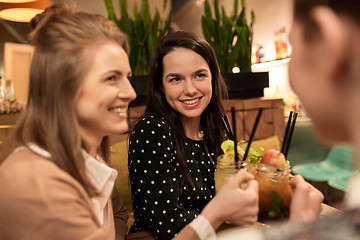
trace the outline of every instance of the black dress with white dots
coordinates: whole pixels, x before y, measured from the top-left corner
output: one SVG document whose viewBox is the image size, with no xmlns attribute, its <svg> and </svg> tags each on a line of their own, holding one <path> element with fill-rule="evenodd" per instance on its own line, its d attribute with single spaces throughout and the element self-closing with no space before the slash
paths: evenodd
<svg viewBox="0 0 360 240">
<path fill-rule="evenodd" d="M 189 173 L 195 187 L 185 184 L 183 188 L 182 194 L 180 194 L 180 172 L 179 165 L 176 160 L 176 151 L 174 147 L 174 140 L 170 126 L 166 124 L 164 119 L 153 116 L 148 116 L 139 121 L 134 127 L 130 137 L 128 164 L 129 169 L 133 208 L 135 221 L 130 231 L 133 232 L 149 230 L 153 231 L 158 239 L 170 239 L 195 218 L 212 198 L 215 194 L 215 187 L 214 174 L 216 163 L 216 158 L 214 152 L 206 140 L 194 140 L 186 138 L 186 147 L 188 148 L 187 161 L 187 165 Z"/>
</svg>

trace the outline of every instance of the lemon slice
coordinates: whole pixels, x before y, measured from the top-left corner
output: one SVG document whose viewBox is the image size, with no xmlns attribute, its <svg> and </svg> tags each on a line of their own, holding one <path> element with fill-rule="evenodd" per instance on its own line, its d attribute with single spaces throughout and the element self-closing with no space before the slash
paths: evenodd
<svg viewBox="0 0 360 240">
<path fill-rule="evenodd" d="M 232 153 L 230 152 L 234 153 L 234 141 L 230 140 L 225 140 L 223 143 L 222 141 L 221 148 L 222 149 L 224 153 Z"/>
<path fill-rule="evenodd" d="M 238 155 L 243 156 L 244 156 L 245 152 L 245 150 L 239 146 L 237 146 Z"/>
<path fill-rule="evenodd" d="M 223 143 L 222 141 L 221 148 L 225 154 L 228 153 L 233 153 L 234 155 L 234 141 L 230 140 L 225 140 Z M 239 146 L 239 143 L 237 147 L 238 153 L 238 155 L 243 156 L 245 152 L 245 150 Z"/>
</svg>

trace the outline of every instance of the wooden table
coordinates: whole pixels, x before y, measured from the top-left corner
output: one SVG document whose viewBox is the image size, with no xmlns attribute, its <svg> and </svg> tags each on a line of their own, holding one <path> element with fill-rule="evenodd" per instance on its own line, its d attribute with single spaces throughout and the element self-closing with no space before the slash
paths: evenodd
<svg viewBox="0 0 360 240">
<path fill-rule="evenodd" d="M 132 233 L 126 235 L 125 239 L 128 240 L 154 240 L 155 238 L 151 231 L 146 231 L 142 232 Z M 225 231 L 235 231 L 243 229 L 243 227 L 236 226 L 227 224 L 224 224 L 217 230 L 217 234 L 222 233 Z M 321 214 L 323 216 L 329 215 L 340 212 L 340 210 L 325 204 L 322 204 L 323 208 Z M 263 227 L 267 225 L 265 225 L 261 223 L 257 223 L 256 222 L 255 227 Z"/>
<path fill-rule="evenodd" d="M 125 236 L 125 239 L 128 240 L 151 240 L 156 239 L 151 231 L 144 231 L 142 232 L 130 233 Z"/>
<path fill-rule="evenodd" d="M 244 230 L 244 227 L 231 225 L 226 226 L 222 225 L 216 232 L 220 239 L 227 239 L 227 237 L 230 237 L 242 230 Z M 335 208 L 325 204 L 322 204 L 322 208 L 323 207 L 321 214 L 320 212 L 320 217 L 323 216 L 328 216 L 333 214 L 340 213 L 341 211 Z M 270 227 L 270 225 L 268 225 L 261 223 L 256 223 L 251 227 L 259 228 Z"/>
<path fill-rule="evenodd" d="M 326 204 L 322 204 L 322 206 L 323 208 L 321 213 L 319 214 L 323 216 L 330 215 L 337 213 L 340 213 L 341 211 L 333 207 Z"/>
</svg>

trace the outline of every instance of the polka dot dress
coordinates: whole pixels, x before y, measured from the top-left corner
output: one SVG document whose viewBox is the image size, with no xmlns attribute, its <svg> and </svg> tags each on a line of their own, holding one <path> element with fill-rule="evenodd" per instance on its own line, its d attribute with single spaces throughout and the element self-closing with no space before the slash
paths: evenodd
<svg viewBox="0 0 360 240">
<path fill-rule="evenodd" d="M 130 180 L 135 221 L 130 232 L 150 230 L 154 231 L 158 239 L 170 239 L 197 216 L 215 194 L 214 174 L 216 161 L 214 153 L 209 145 L 205 140 L 192 140 L 187 137 L 185 145 L 188 148 L 187 161 L 188 170 L 195 187 L 188 185 L 183 186 L 183 193 L 180 195 L 180 172 L 179 165 L 176 161 L 176 151 L 174 147 L 174 141 L 171 128 L 167 125 L 163 119 L 152 116 L 148 116 L 139 121 L 133 129 L 130 137 L 129 152 L 129 165 Z"/>
</svg>

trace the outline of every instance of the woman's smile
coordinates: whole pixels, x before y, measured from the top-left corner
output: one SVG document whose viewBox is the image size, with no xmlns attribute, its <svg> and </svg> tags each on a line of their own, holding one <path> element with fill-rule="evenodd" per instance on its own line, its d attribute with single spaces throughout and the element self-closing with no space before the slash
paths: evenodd
<svg viewBox="0 0 360 240">
<path fill-rule="evenodd" d="M 127 108 L 128 110 L 127 106 L 125 107 L 114 107 L 109 109 L 110 112 L 114 113 L 120 117 L 127 117 Z"/>
<path fill-rule="evenodd" d="M 200 103 L 202 97 L 198 97 L 198 98 L 183 100 L 181 100 L 179 101 L 183 103 L 185 107 L 189 108 L 193 108 L 197 107 Z"/>
</svg>

